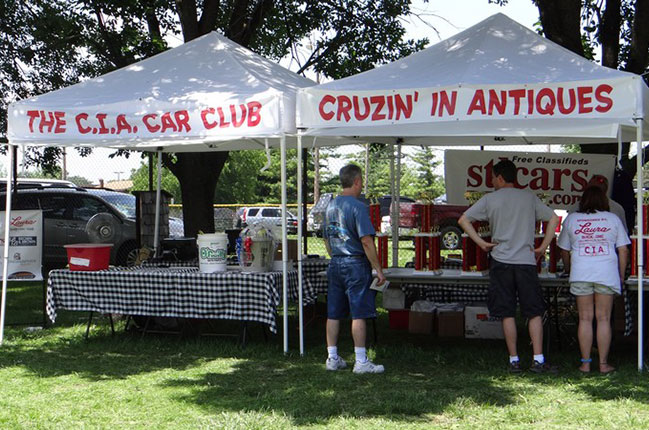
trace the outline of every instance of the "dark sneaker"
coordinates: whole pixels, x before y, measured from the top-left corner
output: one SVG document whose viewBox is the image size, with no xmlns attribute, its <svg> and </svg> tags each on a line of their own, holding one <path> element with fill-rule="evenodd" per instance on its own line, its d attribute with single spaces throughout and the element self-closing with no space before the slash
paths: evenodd
<svg viewBox="0 0 649 430">
<path fill-rule="evenodd" d="M 537 362 L 538 361 L 534 361 L 532 365 L 529 369 L 530 372 L 538 374 L 542 374 L 546 373 L 553 374 L 557 374 L 558 372 L 558 368 L 557 366 L 553 366 L 546 362 L 542 364 Z"/>
<path fill-rule="evenodd" d="M 522 373 L 522 369 L 520 363 L 520 361 L 513 361 L 515 362 L 510 362 L 508 368 L 509 373 L 515 374 L 519 374 Z"/>
</svg>

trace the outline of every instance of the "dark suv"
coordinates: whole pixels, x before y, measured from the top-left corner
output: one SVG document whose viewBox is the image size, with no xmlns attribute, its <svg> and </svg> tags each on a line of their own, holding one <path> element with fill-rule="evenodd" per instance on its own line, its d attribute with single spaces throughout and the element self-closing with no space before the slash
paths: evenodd
<svg viewBox="0 0 649 430">
<path fill-rule="evenodd" d="M 43 242 L 43 265 L 49 268 L 65 267 L 67 263 L 67 255 L 63 245 L 75 243 L 88 243 L 92 241 L 85 229 L 88 223 L 96 214 L 101 214 L 104 223 L 110 223 L 115 230 L 110 262 L 115 265 L 127 265 L 137 251 L 136 230 L 136 224 L 134 219 L 129 219 L 112 205 L 101 198 L 81 188 L 64 187 L 31 188 L 24 189 L 20 188 L 12 198 L 12 209 L 19 210 L 28 210 L 39 209 L 43 210 L 44 237 Z M 0 196 L 0 207 L 6 208 L 6 199 L 4 191 Z"/>
</svg>

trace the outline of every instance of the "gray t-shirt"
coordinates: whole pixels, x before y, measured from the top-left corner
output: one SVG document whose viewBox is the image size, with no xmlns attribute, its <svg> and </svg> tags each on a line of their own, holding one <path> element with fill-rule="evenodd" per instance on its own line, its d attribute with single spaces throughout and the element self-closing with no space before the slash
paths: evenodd
<svg viewBox="0 0 649 430">
<path fill-rule="evenodd" d="M 491 236 L 491 243 L 498 243 L 491 251 L 491 257 L 502 263 L 513 264 L 535 265 L 534 246 L 534 227 L 537 220 L 549 221 L 554 213 L 552 209 L 541 202 L 539 198 L 529 191 L 506 187 L 485 195 L 463 214 L 471 221 L 489 221 Z"/>
</svg>

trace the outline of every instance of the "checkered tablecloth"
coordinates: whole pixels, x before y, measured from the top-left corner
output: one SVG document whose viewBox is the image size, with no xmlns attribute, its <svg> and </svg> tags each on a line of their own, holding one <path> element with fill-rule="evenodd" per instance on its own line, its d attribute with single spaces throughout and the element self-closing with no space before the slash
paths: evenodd
<svg viewBox="0 0 649 430">
<path fill-rule="evenodd" d="M 329 263 L 329 259 L 308 259 L 302 261 L 303 279 L 303 294 L 304 304 L 312 304 L 316 302 L 319 294 L 327 294 L 328 282 L 326 276 L 322 276 L 321 273 L 327 270 Z M 294 264 L 297 270 L 297 263 Z"/>
<path fill-rule="evenodd" d="M 234 271 L 219 273 L 200 273 L 196 267 L 136 267 L 132 268 L 116 268 L 94 272 L 55 270 L 49 273 L 46 310 L 51 321 L 55 322 L 57 309 L 110 313 L 167 317 L 225 319 L 260 322 L 268 325 L 273 334 L 277 331 L 276 317 L 277 309 L 281 302 L 282 272 L 250 273 Z M 289 290 L 297 290 L 297 271 L 291 271 L 288 275 Z"/>
<path fill-rule="evenodd" d="M 327 270 L 329 263 L 329 259 L 305 259 L 303 263 L 303 303 L 307 305 L 315 303 L 319 294 L 327 294 L 327 278 L 318 274 Z M 188 267 L 197 266 L 197 260 L 189 261 L 173 261 L 169 262 L 155 261 L 147 261 L 143 262 L 142 267 Z M 295 302 L 298 300 L 298 284 L 289 283 L 288 294 L 289 300 Z M 293 262 L 293 268 L 297 271 L 298 262 Z"/>
</svg>

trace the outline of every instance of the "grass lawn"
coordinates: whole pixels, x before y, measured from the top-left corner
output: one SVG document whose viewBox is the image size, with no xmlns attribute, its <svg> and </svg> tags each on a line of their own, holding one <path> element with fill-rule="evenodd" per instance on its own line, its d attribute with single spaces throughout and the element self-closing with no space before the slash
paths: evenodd
<svg viewBox="0 0 649 430">
<path fill-rule="evenodd" d="M 503 341 L 445 340 L 388 329 L 388 316 L 383 310 L 378 320 L 379 341 L 370 354 L 387 367 L 384 375 L 354 375 L 349 370 L 332 373 L 324 371 L 324 322 L 318 319 L 306 329 L 306 357 L 297 355 L 296 321 L 291 321 L 291 354 L 285 357 L 281 350 L 281 336 L 273 336 L 265 343 L 259 328 L 253 326 L 251 342 L 244 350 L 231 339 L 210 337 L 141 336 L 120 331 L 113 338 L 106 319 L 99 317 L 88 341 L 84 339 L 86 313 L 60 311 L 56 326 L 40 331 L 26 331 L 24 326 L 8 326 L 0 355 L 0 423 L 1 429 L 284 429 L 291 428 L 382 429 L 646 429 L 649 425 L 649 377 L 636 371 L 634 344 L 616 343 L 610 360 L 620 369 L 614 375 L 583 377 L 577 370 L 577 345 L 565 346 L 563 352 L 553 351 L 550 358 L 563 369 L 559 376 L 510 375 L 505 372 L 506 355 Z M 16 284 L 8 294 L 7 323 L 40 321 L 40 284 Z M 352 362 L 354 349 L 345 323 L 339 349 L 344 358 Z M 526 335 L 520 338 L 522 359 L 527 363 L 530 358 Z"/>
</svg>

